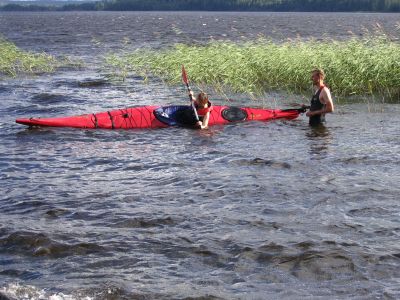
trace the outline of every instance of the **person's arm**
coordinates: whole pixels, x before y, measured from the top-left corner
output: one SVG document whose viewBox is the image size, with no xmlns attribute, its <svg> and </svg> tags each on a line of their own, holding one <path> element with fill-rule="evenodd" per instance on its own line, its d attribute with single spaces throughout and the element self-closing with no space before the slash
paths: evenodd
<svg viewBox="0 0 400 300">
<path fill-rule="evenodd" d="M 196 97 L 195 99 L 193 91 L 190 90 L 189 95 L 192 101 L 196 102 Z"/>
<path fill-rule="evenodd" d="M 195 106 L 197 101 L 196 98 L 194 96 L 193 90 L 192 92 L 190 89 L 189 94 L 190 97 L 192 102 L 194 102 Z M 202 123 L 200 120 L 196 122 L 195 127 L 200 128 L 198 129 L 202 129 L 203 125 L 202 127 Z"/>
<path fill-rule="evenodd" d="M 322 113 L 330 113 L 334 112 L 334 107 L 333 102 L 330 91 L 328 88 L 324 88 L 322 95 L 321 94 L 322 101 L 325 105 L 323 109 L 325 111 Z"/>
<path fill-rule="evenodd" d="M 209 120 L 210 114 L 210 112 L 207 112 L 205 116 L 204 115 L 203 120 L 201 125 L 201 129 L 207 129 L 208 127 Z"/>
<path fill-rule="evenodd" d="M 325 104 L 321 110 L 312 111 L 308 111 L 306 114 L 306 116 L 310 117 L 312 116 L 325 114 L 334 112 L 334 107 L 331 95 L 329 89 L 325 88 L 324 88 L 321 93 L 320 98 L 321 103 Z"/>
</svg>

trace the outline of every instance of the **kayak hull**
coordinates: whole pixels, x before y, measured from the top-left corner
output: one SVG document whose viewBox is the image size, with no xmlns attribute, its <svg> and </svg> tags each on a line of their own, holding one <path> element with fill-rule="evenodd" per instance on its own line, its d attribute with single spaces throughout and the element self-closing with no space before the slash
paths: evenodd
<svg viewBox="0 0 400 300">
<path fill-rule="evenodd" d="M 16 123 L 30 126 L 53 127 L 66 127 L 95 129 L 99 128 L 104 129 L 129 129 L 152 128 L 160 128 L 172 126 L 190 126 L 178 118 L 179 113 L 191 108 L 187 106 L 139 106 L 113 110 L 104 112 L 65 117 L 47 118 L 33 118 L 17 119 Z M 210 114 L 209 126 L 226 124 L 241 121 L 253 121 L 251 120 L 266 121 L 276 119 L 294 119 L 299 116 L 300 111 L 296 109 L 282 110 L 278 109 L 244 108 L 225 106 L 214 106 Z"/>
</svg>

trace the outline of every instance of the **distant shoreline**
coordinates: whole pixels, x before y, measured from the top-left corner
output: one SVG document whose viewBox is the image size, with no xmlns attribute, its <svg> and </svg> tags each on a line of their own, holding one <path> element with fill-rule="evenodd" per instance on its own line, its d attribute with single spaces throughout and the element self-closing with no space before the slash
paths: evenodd
<svg viewBox="0 0 400 300">
<path fill-rule="evenodd" d="M 81 1 L 63 1 L 58 3 L 52 2 L 45 2 L 45 0 L 36 1 L 8 2 L 0 2 L 0 11 L 42 12 L 51 11 L 158 11 L 162 12 L 175 11 L 179 11 L 226 12 L 343 12 L 378 13 L 400 13 L 400 0 L 393 0 L 390 2 L 383 2 L 379 0 L 371 0 L 360 3 L 355 3 L 351 0 L 338 2 L 333 0 L 326 0 L 322 2 L 319 0 L 288 0 L 281 2 L 270 0 L 259 1 L 257 5 L 250 1 L 243 1 L 239 4 L 234 3 L 222 0 L 218 1 L 207 0 L 203 1 L 193 0 L 175 0 L 167 2 L 160 0 L 148 0 L 144 2 L 136 0 L 96 1 L 85 2 Z"/>
</svg>

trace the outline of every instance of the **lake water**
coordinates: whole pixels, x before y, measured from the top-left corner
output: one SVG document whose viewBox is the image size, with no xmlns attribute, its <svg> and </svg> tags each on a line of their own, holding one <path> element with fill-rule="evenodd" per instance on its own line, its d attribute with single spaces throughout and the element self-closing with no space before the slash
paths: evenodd
<svg viewBox="0 0 400 300">
<path fill-rule="evenodd" d="M 109 70 L 102 63 L 104 55 L 143 47 L 162 48 L 178 43 L 204 43 L 212 39 L 249 40 L 264 36 L 279 42 L 288 38 L 345 39 L 370 33 L 381 27 L 394 38 L 399 38 L 399 14 L 325 14 L 318 13 L 102 12 L 74 13 L 0 13 L 0 34 L 24 49 L 82 61 L 82 68 L 62 68 L 51 74 L 3 79 L 0 83 L 0 299 L 398 299 L 400 295 L 400 134 L 400 104 L 388 104 L 378 98 L 351 104 L 337 103 L 336 113 L 327 116 L 328 122 L 323 129 L 309 129 L 305 115 L 293 121 L 253 122 L 213 127 L 206 131 L 172 128 L 156 130 L 125 130 L 29 129 L 13 122 L 18 117 L 76 115 L 135 105 L 188 103 L 184 86 L 168 86 L 154 77 L 146 84 L 138 77 L 130 77 L 124 82 L 108 81 Z M 307 102 L 302 96 L 269 93 L 263 101 L 246 100 L 247 95 L 230 95 L 235 105 L 285 107 L 291 102 Z M 226 104 L 224 97 L 214 94 L 214 104 Z"/>
</svg>

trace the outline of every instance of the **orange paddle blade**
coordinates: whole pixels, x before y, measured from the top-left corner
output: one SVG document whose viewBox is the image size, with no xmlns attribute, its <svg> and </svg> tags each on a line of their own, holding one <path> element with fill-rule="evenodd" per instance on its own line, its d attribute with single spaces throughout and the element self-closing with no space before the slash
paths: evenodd
<svg viewBox="0 0 400 300">
<path fill-rule="evenodd" d="M 188 80 L 186 71 L 184 67 L 184 65 L 182 65 L 182 79 L 185 84 L 188 85 Z"/>
</svg>

